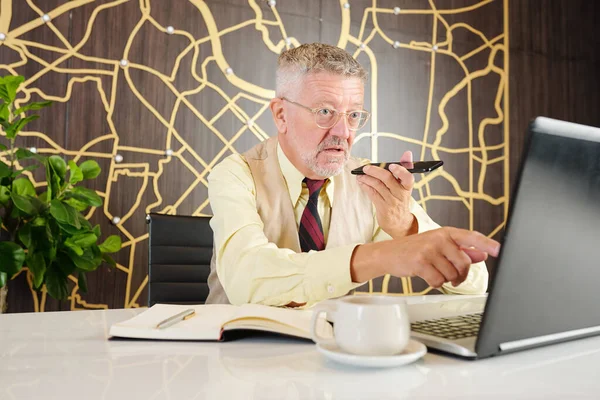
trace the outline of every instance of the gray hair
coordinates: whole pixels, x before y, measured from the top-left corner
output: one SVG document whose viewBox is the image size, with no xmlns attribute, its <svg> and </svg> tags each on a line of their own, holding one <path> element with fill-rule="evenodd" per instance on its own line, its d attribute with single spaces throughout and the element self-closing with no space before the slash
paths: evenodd
<svg viewBox="0 0 600 400">
<path fill-rule="evenodd" d="M 350 78 L 354 77 L 361 79 L 365 84 L 367 80 L 367 71 L 346 51 L 338 47 L 320 43 L 313 43 L 309 44 L 304 44 L 298 47 L 289 49 L 281 53 L 278 59 L 278 68 L 276 74 L 276 96 L 281 97 L 289 94 L 292 84 L 297 83 L 296 87 L 300 86 L 298 80 L 311 73 L 323 72 L 327 72 Z"/>
</svg>

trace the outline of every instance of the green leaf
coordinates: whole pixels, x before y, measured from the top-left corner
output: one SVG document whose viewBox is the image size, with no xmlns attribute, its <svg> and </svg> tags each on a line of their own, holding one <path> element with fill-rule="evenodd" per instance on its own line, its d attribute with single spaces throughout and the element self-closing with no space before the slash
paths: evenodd
<svg viewBox="0 0 600 400">
<path fill-rule="evenodd" d="M 33 185 L 29 179 L 25 178 L 18 178 L 13 183 L 12 192 L 24 196 L 29 196 L 36 197 L 37 195 L 35 189 Z"/>
<path fill-rule="evenodd" d="M 77 228 L 69 224 L 58 223 L 59 228 L 70 235 L 74 235 L 80 233 L 80 229 Z"/>
<path fill-rule="evenodd" d="M 100 174 L 101 170 L 99 165 L 96 161 L 92 160 L 89 160 L 84 162 L 80 165 L 83 175 L 84 179 L 94 179 Z"/>
<path fill-rule="evenodd" d="M 6 164 L 4 162 L 0 161 L 0 178 L 11 176 L 12 172 L 11 168 Z"/>
<path fill-rule="evenodd" d="M 61 239 L 61 230 L 59 225 L 57 221 L 53 218 L 48 217 L 45 229 L 45 235 L 48 242 L 52 244 L 50 245 L 55 248 L 56 247 L 55 243 Z M 56 254 L 49 256 L 49 260 L 53 260 Z"/>
<path fill-rule="evenodd" d="M 0 288 L 4 287 L 7 283 L 8 279 L 8 275 L 4 272 L 0 271 Z"/>
<path fill-rule="evenodd" d="M 23 148 L 19 148 L 15 153 L 17 160 L 21 160 L 26 159 L 33 158 L 36 154 L 28 150 Z"/>
<path fill-rule="evenodd" d="M 27 117 L 18 120 L 12 123 L 10 127 L 6 130 L 6 137 L 9 139 L 14 139 L 17 135 L 24 127 L 24 126 L 30 122 L 39 118 L 39 115 L 32 115 Z"/>
<path fill-rule="evenodd" d="M 48 159 L 44 162 L 44 163 L 46 170 L 47 191 L 46 200 L 47 201 L 51 200 L 53 198 L 53 194 L 55 198 L 56 196 L 59 188 L 55 184 L 55 180 L 54 182 L 53 178 L 55 175 L 55 173 Z"/>
<path fill-rule="evenodd" d="M 66 176 L 67 166 L 67 165 L 63 158 L 57 155 L 53 155 L 48 158 L 48 159 L 54 171 L 62 181 L 64 181 Z"/>
<path fill-rule="evenodd" d="M 71 259 L 68 253 L 62 251 L 57 255 L 56 260 L 57 258 L 57 264 L 64 275 L 67 276 L 71 274 L 76 270 L 76 266 L 75 265 Z"/>
<path fill-rule="evenodd" d="M 68 162 L 70 173 L 69 184 L 74 185 L 83 180 L 83 173 L 81 170 L 74 161 L 70 160 Z"/>
<path fill-rule="evenodd" d="M 74 198 L 70 198 L 64 201 L 64 202 L 70 205 L 78 211 L 80 212 L 85 210 L 90 206 L 85 203 Z"/>
<path fill-rule="evenodd" d="M 64 203 L 57 199 L 53 199 L 50 203 L 50 214 L 55 218 L 57 222 L 67 225 L 73 226 L 77 229 L 81 229 L 81 225 L 78 218 L 78 213 L 73 207 L 69 205 Z"/>
<path fill-rule="evenodd" d="M 92 254 L 95 262 L 97 263 L 97 267 L 98 266 L 102 263 L 102 253 L 98 245 L 95 244 L 90 247 L 91 248 L 86 249 L 86 251 L 91 251 Z"/>
<path fill-rule="evenodd" d="M 79 221 L 82 228 L 83 229 L 84 229 L 88 232 L 92 230 L 92 227 L 88 220 L 84 219 L 86 218 L 81 214 L 79 212 L 77 216 Z"/>
<path fill-rule="evenodd" d="M 39 288 L 44 280 L 44 276 L 46 271 L 46 263 L 43 255 L 41 252 L 37 252 L 27 258 L 26 264 L 33 275 L 34 279 L 33 282 L 35 288 Z"/>
<path fill-rule="evenodd" d="M 0 151 L 4 151 L 8 150 L 7 146 L 3 144 L 0 143 Z"/>
<path fill-rule="evenodd" d="M 52 192 L 54 193 L 54 197 L 57 198 L 63 189 L 61 178 L 55 173 L 53 173 L 51 178 L 52 180 Z"/>
<path fill-rule="evenodd" d="M 32 240 L 32 236 L 31 225 L 27 224 L 20 228 L 18 232 L 18 236 L 21 242 L 24 244 L 25 248 L 29 249 L 31 248 L 33 243 Z"/>
<path fill-rule="evenodd" d="M 102 254 L 102 259 L 112 267 L 116 267 L 116 263 L 112 257 L 105 253 Z"/>
<path fill-rule="evenodd" d="M 42 202 L 37 196 L 30 196 L 29 199 L 36 209 L 38 213 L 41 213 L 47 209 L 47 204 Z"/>
<path fill-rule="evenodd" d="M 45 205 L 37 198 L 35 190 L 32 183 L 26 178 L 21 178 L 14 181 L 11 196 L 17 208 L 29 215 L 37 215 Z"/>
<path fill-rule="evenodd" d="M 8 103 L 12 103 L 16 97 L 17 90 L 21 83 L 25 81 L 24 77 L 19 75 L 15 76 L 9 75 L 2 78 L 2 81 L 0 81 L 0 97 Z"/>
<path fill-rule="evenodd" d="M 71 250 L 78 256 L 82 256 L 84 253 L 83 249 L 72 241 L 72 238 L 68 238 L 64 243 L 65 246 Z"/>
<path fill-rule="evenodd" d="M 97 225 L 93 227 L 92 231 L 96 236 L 98 239 L 101 235 L 101 230 L 100 225 L 97 224 Z"/>
<path fill-rule="evenodd" d="M 83 187 L 76 187 L 71 190 L 70 195 L 74 198 L 82 202 L 91 206 L 98 207 L 102 206 L 103 202 L 101 197 L 93 190 Z"/>
<path fill-rule="evenodd" d="M 47 158 L 43 156 L 32 152 L 26 149 L 22 148 L 18 148 L 16 152 L 15 153 L 17 160 L 22 160 L 34 158 L 35 159 L 42 162 Z"/>
<path fill-rule="evenodd" d="M 48 240 L 45 233 L 45 227 L 39 227 L 35 228 L 32 228 L 32 247 L 28 248 L 28 253 L 40 252 L 44 255 L 45 259 L 49 262 L 50 258 L 50 250 L 54 245 L 52 241 Z"/>
<path fill-rule="evenodd" d="M 3 121 L 8 121 L 9 119 L 9 113 L 10 115 L 8 104 L 6 103 L 4 103 L 0 105 L 0 120 Z M 6 150 L 6 149 L 7 148 L 3 149 Z"/>
<path fill-rule="evenodd" d="M 69 213 L 66 208 L 65 204 L 59 200 L 55 199 L 50 202 L 50 214 L 59 222 L 72 225 L 75 221 L 70 221 L 69 217 Z"/>
<path fill-rule="evenodd" d="M 87 284 L 87 280 L 84 272 L 83 271 L 79 271 L 78 276 L 78 284 L 81 291 L 84 294 L 88 292 Z"/>
<path fill-rule="evenodd" d="M 89 247 L 96 243 L 97 239 L 97 236 L 93 233 L 81 233 L 83 234 L 79 234 L 75 235 L 71 238 L 74 244 L 84 248 Z"/>
<path fill-rule="evenodd" d="M 69 251 L 69 256 L 76 266 L 80 269 L 86 271 L 92 271 L 96 269 L 100 264 L 102 260 L 101 255 L 95 256 L 91 249 L 86 249 L 83 254 L 80 256 Z"/>
<path fill-rule="evenodd" d="M 31 226 L 36 227 L 41 227 L 46 225 L 46 220 L 45 218 L 41 216 L 38 216 L 30 222 Z"/>
<path fill-rule="evenodd" d="M 53 263 L 51 267 L 47 270 L 46 275 L 46 287 L 48 292 L 53 298 L 61 300 L 66 298 L 68 294 L 67 282 L 67 276 Z"/>
<path fill-rule="evenodd" d="M 0 186 L 0 204 L 7 205 L 9 200 L 10 200 L 10 192 L 7 186 Z"/>
<path fill-rule="evenodd" d="M 20 195 L 13 192 L 11 194 L 11 198 L 16 208 L 17 208 L 29 216 L 33 216 L 38 214 L 38 210 L 32 201 L 33 198 Z"/>
<path fill-rule="evenodd" d="M 58 226 L 61 227 L 59 228 L 70 235 L 75 235 L 79 234 L 90 233 L 91 229 L 91 226 L 83 216 L 79 218 L 81 226 L 78 228 L 72 225 L 58 222 Z M 88 225 L 81 224 L 81 221 L 85 221 Z"/>
<path fill-rule="evenodd" d="M 3 78 L 0 78 L 0 98 L 6 102 L 7 103 L 12 103 L 12 101 L 10 101 L 10 98 L 4 82 Z"/>
<path fill-rule="evenodd" d="M 23 249 L 16 243 L 7 241 L 2 241 L 4 242 L 0 242 L 0 271 L 6 273 L 11 276 L 19 272 L 24 262 L 25 258 L 25 253 Z"/>
<path fill-rule="evenodd" d="M 14 115 L 18 115 L 24 112 L 31 110 L 38 110 L 51 105 L 53 101 L 45 101 L 43 102 L 33 102 L 16 110 L 15 109 Z"/>
<path fill-rule="evenodd" d="M 48 203 L 48 193 L 49 192 L 45 191 L 38 195 L 38 199 L 42 202 L 44 203 Z"/>
<path fill-rule="evenodd" d="M 119 236 L 115 235 L 110 235 L 101 245 L 100 243 L 99 247 L 103 254 L 104 253 L 114 253 L 120 250 L 121 248 L 121 240 Z"/>
</svg>

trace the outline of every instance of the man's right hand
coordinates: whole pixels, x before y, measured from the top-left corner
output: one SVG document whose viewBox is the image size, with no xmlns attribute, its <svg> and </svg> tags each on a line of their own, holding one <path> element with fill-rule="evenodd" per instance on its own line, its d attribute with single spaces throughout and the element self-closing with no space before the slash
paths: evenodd
<svg viewBox="0 0 600 400">
<path fill-rule="evenodd" d="M 441 287 L 443 283 L 450 282 L 456 287 L 466 279 L 471 264 L 486 260 L 488 255 L 497 256 L 500 248 L 500 244 L 478 232 L 449 227 L 445 227 L 419 234 L 397 239 L 357 246 L 353 255 L 351 263 L 351 273 L 353 282 L 364 282 L 379 276 L 389 274 L 399 277 L 411 277 L 418 276 L 422 278 L 431 286 L 435 288 Z"/>
</svg>

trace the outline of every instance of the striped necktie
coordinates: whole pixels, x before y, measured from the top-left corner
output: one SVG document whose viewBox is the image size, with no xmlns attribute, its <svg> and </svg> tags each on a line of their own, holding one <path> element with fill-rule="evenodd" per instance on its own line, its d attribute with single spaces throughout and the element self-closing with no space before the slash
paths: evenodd
<svg viewBox="0 0 600 400">
<path fill-rule="evenodd" d="M 313 180 L 306 178 L 302 181 L 306 183 L 309 191 L 309 199 L 302 215 L 299 227 L 299 236 L 302 252 L 307 252 L 311 250 L 321 251 L 325 248 L 323 229 L 317 206 L 319 194 L 326 180 Z"/>
</svg>

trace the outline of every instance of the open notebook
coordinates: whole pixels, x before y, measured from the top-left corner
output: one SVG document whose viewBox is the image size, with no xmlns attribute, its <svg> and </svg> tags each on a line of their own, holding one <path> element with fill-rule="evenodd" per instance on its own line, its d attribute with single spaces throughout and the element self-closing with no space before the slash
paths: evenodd
<svg viewBox="0 0 600 400">
<path fill-rule="evenodd" d="M 163 340 L 196 340 L 219 341 L 224 340 L 224 333 L 233 330 L 252 330 L 269 332 L 303 338 L 310 339 L 310 326 L 312 314 L 312 310 L 300 310 L 249 304 L 240 306 L 228 305 L 178 305 L 156 304 L 154 306 L 130 319 L 111 326 L 109 335 L 115 337 Z M 195 316 L 163 329 L 157 329 L 156 326 L 159 322 L 190 308 L 195 310 Z M 323 318 L 317 322 L 317 330 L 320 335 L 327 337 L 332 335 L 332 328 Z"/>
</svg>

